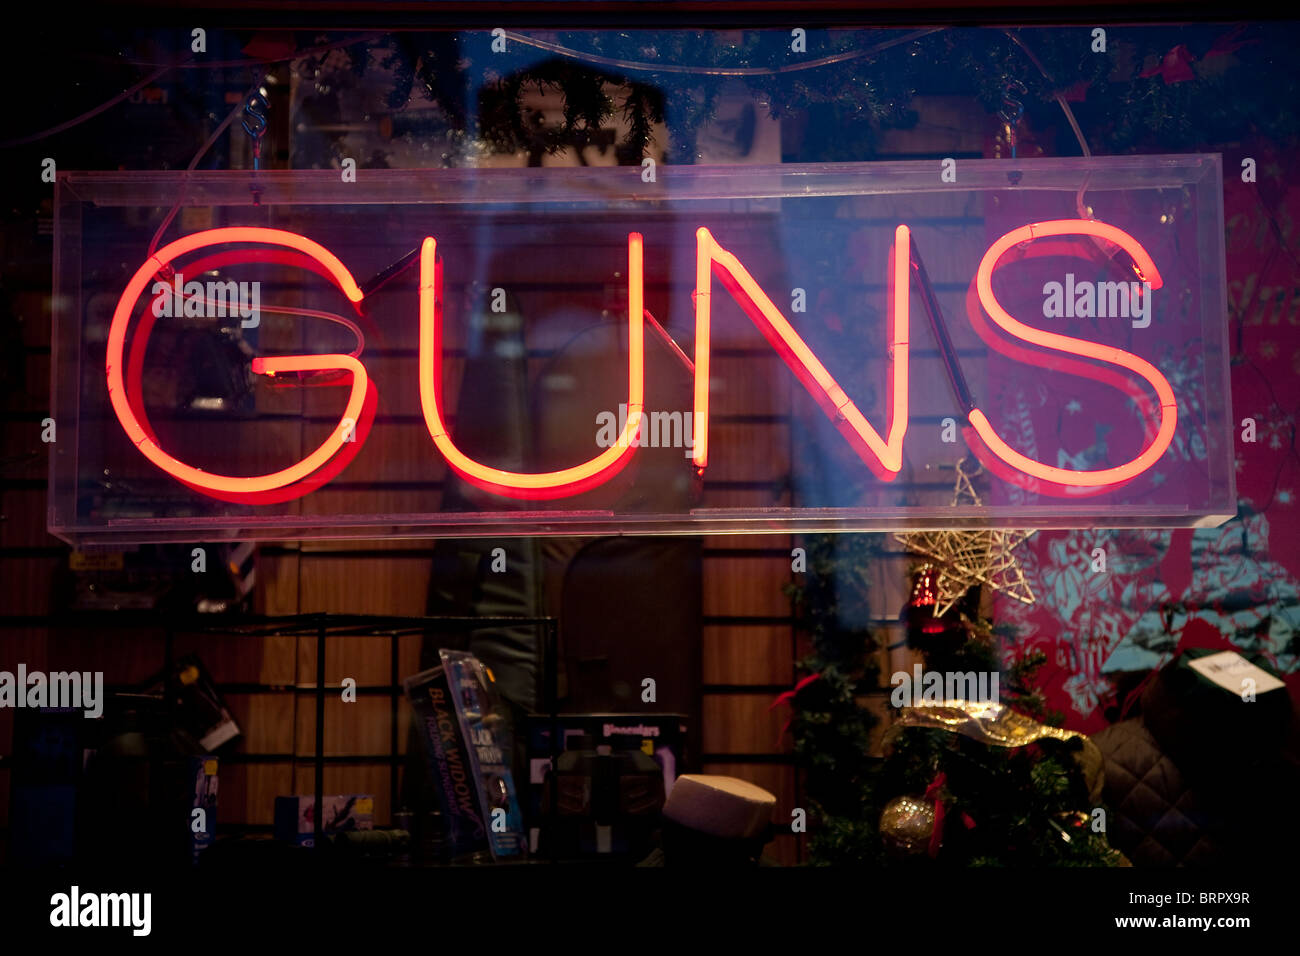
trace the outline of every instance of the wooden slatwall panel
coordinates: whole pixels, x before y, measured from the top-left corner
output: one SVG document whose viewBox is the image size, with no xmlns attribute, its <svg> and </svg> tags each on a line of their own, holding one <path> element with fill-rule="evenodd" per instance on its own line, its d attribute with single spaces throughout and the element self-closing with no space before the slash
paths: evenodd
<svg viewBox="0 0 1300 956">
<path fill-rule="evenodd" d="M 39 287 L 46 274 L 26 277 L 7 274 L 6 281 L 21 334 L 20 356 L 8 355 L 7 360 L 16 362 L 21 378 L 8 378 L 0 407 L 0 616 L 44 615 L 52 609 L 54 576 L 65 549 L 45 531 L 45 493 L 49 446 L 41 442 L 41 420 L 48 414 L 49 398 L 50 294 Z M 0 669 L 13 672 L 20 661 L 32 669 L 49 670 L 49 635 L 46 628 L 0 627 Z M 34 221 L 15 225 L 5 231 L 3 253 L 7 262 L 40 262 L 49 255 L 49 238 L 37 238 Z M 12 769 L 0 765 L 0 864 L 6 860 Z M 0 707 L 0 756 L 13 753 L 14 710 Z"/>
<path fill-rule="evenodd" d="M 792 580 L 789 551 L 796 543 L 789 535 L 719 536 L 705 538 L 702 653 L 705 689 L 700 713 L 707 772 L 731 774 L 763 786 L 779 798 L 775 819 L 780 827 L 802 800 L 782 725 L 789 711 L 768 709 L 777 692 L 792 685 L 798 648 L 783 587 Z M 713 394 L 715 456 L 703 489 L 702 507 L 790 505 L 790 411 L 802 389 L 744 318 L 715 321 L 715 368 L 726 386 Z M 259 558 L 256 610 L 269 614 L 322 611 L 393 614 L 423 614 L 430 574 L 426 542 L 379 541 L 338 543 L 317 542 L 266 550 Z M 230 702 L 246 735 L 238 747 L 248 753 L 297 754 L 297 761 L 222 766 L 219 821 L 269 824 L 275 795 L 310 791 L 315 712 L 309 698 L 265 694 L 231 695 Z M 334 514 L 361 501 L 397 511 L 437 508 L 442 465 L 420 423 L 401 419 L 419 413 L 413 389 L 384 388 L 380 414 L 399 417 L 373 433 L 362 456 L 333 484 L 301 502 L 304 513 Z M 17 409 L 8 406 L 0 448 L 0 457 L 38 450 L 34 464 L 7 468 L 0 478 L 0 548 L 44 548 L 56 543 L 44 533 L 45 446 L 39 443 L 39 419 L 47 402 L 49 295 L 34 292 L 18 294 L 30 387 Z M 197 648 L 219 682 L 308 683 L 315 679 L 315 639 L 284 639 L 259 643 L 207 641 Z M 390 715 L 386 698 L 362 696 L 357 704 L 326 706 L 326 752 L 333 755 L 388 754 Z M 7 614 L 47 613 L 57 555 L 0 556 L 0 610 Z M 951 284 L 939 294 L 959 349 L 968 344 L 958 283 L 970 280 L 952 252 L 942 221 L 913 230 L 935 283 Z M 386 640 L 331 640 L 326 671 L 330 683 L 351 675 L 361 684 L 389 682 Z M 378 763 L 328 766 L 324 781 L 327 792 L 370 792 L 376 796 L 376 823 L 388 824 L 391 806 L 388 766 Z M 307 428 L 287 430 L 279 447 L 266 449 L 275 460 L 322 434 L 337 411 L 337 396 L 288 389 L 276 398 L 291 413 L 301 404 L 319 421 Z M 409 382 L 414 343 L 411 323 L 403 323 L 367 362 L 383 382 Z M 932 419 L 943 414 L 937 356 L 914 344 L 914 414 Z M 900 553 L 878 563 L 872 613 L 882 619 L 895 616 L 905 597 L 907 559 Z M 129 642 L 111 638 L 113 674 L 147 673 L 156 666 L 158 646 L 144 637 Z M 21 660 L 33 667 L 47 667 L 48 636 L 42 630 L 4 633 L 2 666 Z M 917 132 L 889 132 L 887 140 L 896 152 L 951 153 L 952 132 L 944 132 L 937 147 Z M 936 426 L 909 431 L 907 452 L 918 461 L 935 454 Z M 767 851 L 787 864 L 802 859 L 802 847 L 788 832 L 776 838 Z M 411 673 L 418 664 L 418 640 L 406 639 L 401 646 L 402 673 Z M 676 276 L 655 295 L 690 296 L 690 276 Z M 907 655 L 882 651 L 882 676 L 911 665 Z M 758 277 L 766 268 L 753 251 L 733 243 L 732 249 Z M 12 720 L 0 710 L 0 749 L 10 753 Z M 964 102 L 948 126 L 970 125 L 977 111 Z M 914 198 L 898 199 L 896 213 L 910 220 L 918 214 Z M 8 773 L 0 768 L 0 814 L 7 817 Z M 449 400 L 458 389 L 458 365 L 447 363 Z M 968 209 L 933 209 L 932 216 L 960 218 Z M 384 557 L 348 555 L 358 549 L 392 551 Z M 142 469 L 140 461 L 121 461 L 127 475 Z M 885 262 L 880 249 L 864 250 L 871 262 Z M 448 348 L 462 332 L 448 325 Z M 892 643 L 900 638 L 896 627 L 884 628 Z M 363 483 L 376 480 L 392 483 L 370 490 Z M 967 369 L 975 384 L 983 370 Z M 890 213 L 876 204 L 873 216 Z"/>
<path fill-rule="evenodd" d="M 348 550 L 375 550 L 380 553 L 357 557 L 333 547 L 274 548 L 259 557 L 258 608 L 268 614 L 323 613 L 423 615 L 431 569 L 426 543 L 402 542 L 403 547 L 384 552 L 381 542 L 348 542 Z M 326 766 L 325 787 L 327 793 L 369 793 L 375 797 L 375 825 L 389 826 L 393 813 L 389 757 L 393 719 L 391 700 L 387 695 L 358 695 L 356 702 L 345 703 L 336 691 L 325 697 L 324 754 L 328 757 L 362 758 L 363 763 Z M 278 723 L 272 744 L 257 751 L 294 754 L 294 762 L 272 768 L 256 764 L 238 768 L 247 780 L 230 812 L 244 814 L 243 823 L 270 823 L 275 795 L 312 793 L 315 728 L 315 697 L 301 694 L 289 699 L 290 710 Z M 390 685 L 390 637 L 379 635 L 326 639 L 325 681 L 334 687 L 349 677 L 361 688 Z M 286 670 L 298 686 L 313 685 L 316 678 L 316 637 L 311 635 L 285 639 L 290 645 Z M 420 638 L 409 636 L 398 639 L 399 674 L 405 677 L 419 670 Z M 410 711 L 403 702 L 397 707 L 398 751 L 405 752 Z M 223 778 L 222 820 L 227 808 Z"/>
<path fill-rule="evenodd" d="M 704 772 L 738 777 L 770 791 L 778 800 L 773 816 L 777 835 L 764 852 L 787 866 L 801 860 L 800 838 L 788 830 L 792 810 L 799 805 L 789 734 L 781 732 L 789 708 L 771 708 L 774 697 L 794 683 L 795 644 L 790 601 L 784 590 L 792 581 L 790 535 L 712 535 L 704 537 L 703 586 L 703 698 L 700 716 L 703 732 Z M 801 389 L 786 367 L 732 303 L 715 305 L 713 379 L 711 390 L 711 459 L 703 489 L 703 507 L 790 505 L 791 391 Z M 754 251 L 737 246 L 733 250 L 756 276 L 769 273 L 775 264 L 761 261 Z"/>
</svg>

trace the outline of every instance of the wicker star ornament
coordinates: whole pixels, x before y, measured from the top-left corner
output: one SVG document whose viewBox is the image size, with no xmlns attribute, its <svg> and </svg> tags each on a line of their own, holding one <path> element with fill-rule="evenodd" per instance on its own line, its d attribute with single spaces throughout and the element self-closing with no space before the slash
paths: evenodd
<svg viewBox="0 0 1300 956">
<path fill-rule="evenodd" d="M 929 559 L 939 566 L 941 572 L 937 584 L 936 617 L 941 617 L 974 586 L 982 585 L 1024 604 L 1033 604 L 1037 600 L 1014 550 L 1035 533 L 1029 531 L 981 530 L 911 532 L 895 534 L 894 538 L 911 552 Z M 974 471 L 966 471 L 964 457 L 956 465 L 957 476 L 952 503 L 954 507 L 980 506 L 982 502 L 971 481 L 982 470 L 977 465 Z"/>
</svg>

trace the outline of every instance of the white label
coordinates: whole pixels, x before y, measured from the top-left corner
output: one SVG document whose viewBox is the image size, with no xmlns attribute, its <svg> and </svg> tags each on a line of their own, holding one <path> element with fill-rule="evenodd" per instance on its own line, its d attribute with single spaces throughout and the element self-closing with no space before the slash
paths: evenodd
<svg viewBox="0 0 1300 956">
<path fill-rule="evenodd" d="M 1284 683 L 1245 659 L 1239 654 L 1233 651 L 1225 651 L 1191 661 L 1190 666 L 1205 677 L 1235 695 L 1241 693 L 1243 680 L 1250 679 L 1254 681 L 1256 693 L 1262 693 L 1284 687 Z"/>
</svg>

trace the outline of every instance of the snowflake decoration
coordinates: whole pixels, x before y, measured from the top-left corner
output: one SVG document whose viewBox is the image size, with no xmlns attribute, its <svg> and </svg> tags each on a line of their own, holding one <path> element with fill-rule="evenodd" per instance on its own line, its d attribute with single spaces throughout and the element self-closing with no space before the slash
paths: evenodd
<svg viewBox="0 0 1300 956">
<path fill-rule="evenodd" d="M 1285 411 L 1280 405 L 1274 403 L 1269 406 L 1267 414 L 1254 416 L 1260 424 L 1262 433 L 1269 436 L 1269 448 L 1280 449 L 1285 441 L 1289 441 L 1291 429 L 1295 424 L 1293 416 Z"/>
</svg>

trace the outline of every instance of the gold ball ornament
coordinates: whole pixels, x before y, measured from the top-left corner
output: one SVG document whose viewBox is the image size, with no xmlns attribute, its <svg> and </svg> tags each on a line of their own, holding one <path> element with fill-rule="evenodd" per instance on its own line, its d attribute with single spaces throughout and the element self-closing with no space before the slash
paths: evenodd
<svg viewBox="0 0 1300 956">
<path fill-rule="evenodd" d="M 932 802 L 913 796 L 900 796 L 890 801 L 882 811 L 879 828 L 883 843 L 890 852 L 900 856 L 912 856 L 926 853 L 934 830 L 935 822 L 935 809 Z"/>
</svg>

